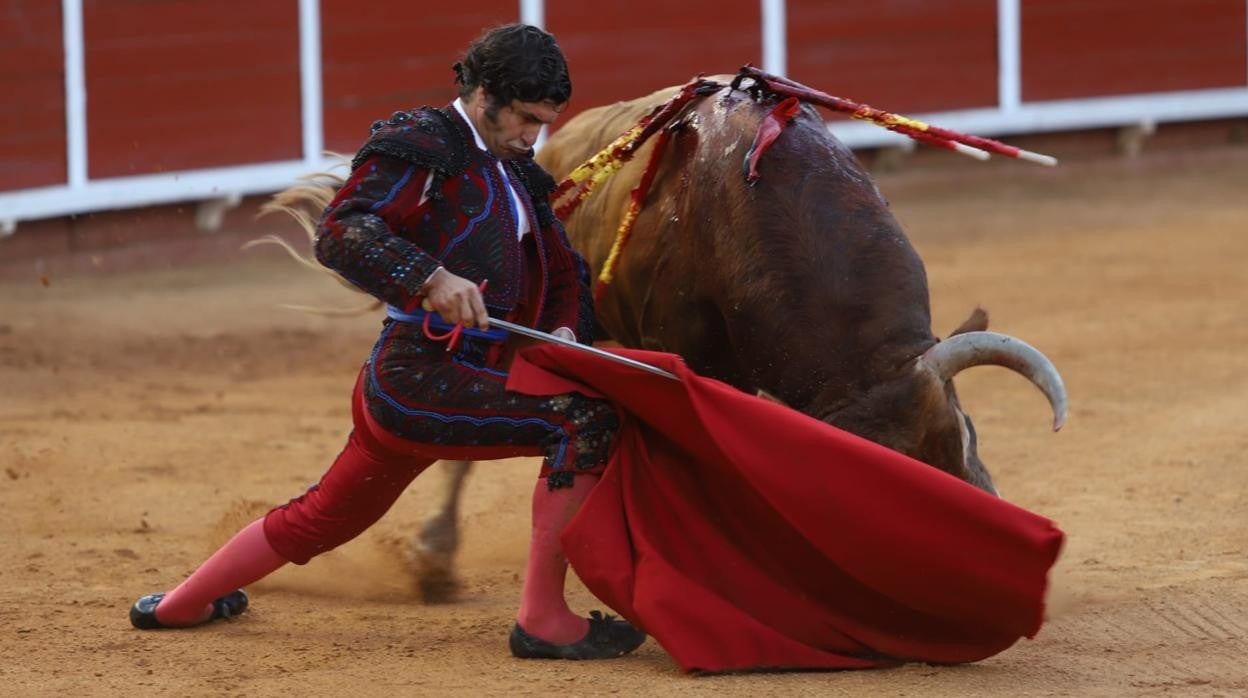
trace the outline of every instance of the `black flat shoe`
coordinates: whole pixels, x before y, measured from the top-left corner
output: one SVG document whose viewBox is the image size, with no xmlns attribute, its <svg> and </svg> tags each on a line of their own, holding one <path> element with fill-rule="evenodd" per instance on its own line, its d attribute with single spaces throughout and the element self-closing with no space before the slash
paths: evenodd
<svg viewBox="0 0 1248 698">
<path fill-rule="evenodd" d="M 144 596 L 137 600 L 130 610 L 130 621 L 135 628 L 147 630 L 154 629 L 164 629 L 172 627 L 162 624 L 157 618 L 155 612 L 156 607 L 165 596 L 163 592 Z M 242 613 L 247 609 L 249 601 L 244 590 L 239 589 L 214 601 L 212 614 L 204 623 L 219 619 L 234 617 Z"/>
<path fill-rule="evenodd" d="M 589 619 L 589 630 L 585 637 L 576 642 L 567 644 L 555 644 L 535 637 L 526 632 L 518 623 L 513 626 L 509 640 L 511 653 L 518 658 L 585 660 L 617 658 L 632 652 L 646 640 L 646 634 L 625 621 L 617 619 L 610 615 L 604 615 L 598 611 L 591 611 Z"/>
</svg>

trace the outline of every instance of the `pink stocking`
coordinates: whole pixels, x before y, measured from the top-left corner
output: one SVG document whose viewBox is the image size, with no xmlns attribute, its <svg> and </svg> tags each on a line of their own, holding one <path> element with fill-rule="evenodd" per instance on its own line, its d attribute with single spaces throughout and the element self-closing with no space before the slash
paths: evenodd
<svg viewBox="0 0 1248 698">
<path fill-rule="evenodd" d="M 288 562 L 272 548 L 264 534 L 264 519 L 260 518 L 243 529 L 199 567 L 195 572 L 161 600 L 155 612 L 158 620 L 164 625 L 172 627 L 185 627 L 204 622 L 210 617 L 214 600 L 263 578 Z"/>
<path fill-rule="evenodd" d="M 547 486 L 545 479 L 540 479 L 534 492 L 532 510 L 532 533 L 520 608 L 517 617 L 517 623 L 529 634 L 555 644 L 566 644 L 580 640 L 588 633 L 588 620 L 570 610 L 564 597 L 564 588 L 568 562 L 562 550 L 559 538 L 566 525 L 573 517 L 600 476 L 590 474 L 576 474 L 572 486 L 551 490 Z"/>
</svg>

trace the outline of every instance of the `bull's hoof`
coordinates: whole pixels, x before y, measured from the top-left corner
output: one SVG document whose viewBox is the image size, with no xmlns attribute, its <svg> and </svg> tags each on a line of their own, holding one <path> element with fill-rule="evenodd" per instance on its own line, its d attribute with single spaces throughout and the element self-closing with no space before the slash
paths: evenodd
<svg viewBox="0 0 1248 698">
<path fill-rule="evenodd" d="M 588 633 L 580 641 L 566 644 L 555 644 L 535 637 L 524 631 L 518 623 L 514 625 L 510 635 L 509 642 L 511 653 L 517 658 L 582 660 L 615 658 L 623 656 L 637 649 L 646 640 L 646 634 L 625 621 L 594 611 L 590 613 Z"/>
<path fill-rule="evenodd" d="M 458 598 L 461 585 L 454 571 L 454 558 L 459 542 L 454 511 L 445 511 L 428 520 L 413 542 L 412 557 L 416 581 L 416 589 L 423 602 L 429 604 L 451 603 Z"/>
<path fill-rule="evenodd" d="M 462 585 L 454 571 L 451 556 L 442 554 L 416 550 L 414 556 L 416 591 L 424 604 L 443 604 L 455 602 L 459 597 Z"/>
<path fill-rule="evenodd" d="M 445 604 L 452 603 L 458 600 L 462 586 L 458 578 L 451 572 L 447 570 L 440 570 L 423 573 L 418 580 L 418 592 L 423 603 L 428 604 Z"/>
</svg>

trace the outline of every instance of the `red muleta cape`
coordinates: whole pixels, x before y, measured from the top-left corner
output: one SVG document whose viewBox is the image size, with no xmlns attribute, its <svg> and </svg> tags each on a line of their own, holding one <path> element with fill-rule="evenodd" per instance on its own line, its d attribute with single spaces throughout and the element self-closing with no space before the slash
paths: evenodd
<svg viewBox="0 0 1248 698">
<path fill-rule="evenodd" d="M 651 634 L 686 671 L 880 667 L 907 661 L 956 663 L 980 660 L 1005 650 L 1021 637 L 1033 637 L 1042 625 L 1047 574 L 1059 554 L 1064 535 L 1053 523 L 906 456 L 786 408 L 693 373 L 673 354 L 620 349 L 617 353 L 667 369 L 680 377 L 680 383 L 564 347 L 547 345 L 525 350 L 512 366 L 508 388 L 533 395 L 575 391 L 606 396 L 622 409 L 623 423 L 610 465 L 561 538 L 572 567 L 591 591 L 622 616 Z"/>
</svg>

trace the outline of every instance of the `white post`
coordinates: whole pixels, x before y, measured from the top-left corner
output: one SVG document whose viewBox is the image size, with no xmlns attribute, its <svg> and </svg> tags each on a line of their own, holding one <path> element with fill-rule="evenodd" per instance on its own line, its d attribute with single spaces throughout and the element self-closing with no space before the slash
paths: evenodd
<svg viewBox="0 0 1248 698">
<path fill-rule="evenodd" d="M 998 75 L 999 109 L 1006 114 L 1017 112 L 1021 103 L 1021 21 L 1020 0 L 997 0 L 998 56 L 999 70 Z"/>
<path fill-rule="evenodd" d="M 545 18 L 544 14 L 545 6 L 544 0 L 520 0 L 519 4 L 520 22 L 541 28 L 545 28 Z M 546 125 L 540 129 L 538 139 L 534 145 L 536 150 L 540 150 L 548 137 L 549 129 Z"/>
<path fill-rule="evenodd" d="M 84 40 L 82 0 L 62 0 L 62 17 L 64 61 L 67 169 L 68 184 L 71 190 L 83 189 L 87 183 L 87 107 L 86 102 Z"/>
<path fill-rule="evenodd" d="M 787 35 L 786 0 L 761 0 L 762 36 L 762 68 L 767 72 L 778 75 L 785 75 L 787 71 Z"/>
<path fill-rule="evenodd" d="M 324 147 L 321 38 L 319 0 L 299 0 L 300 74 L 303 160 L 311 167 L 316 167 L 321 161 Z"/>
<path fill-rule="evenodd" d="M 544 0 L 520 0 L 519 6 L 520 22 L 526 24 L 541 28 L 545 28 L 544 8 Z"/>
</svg>

